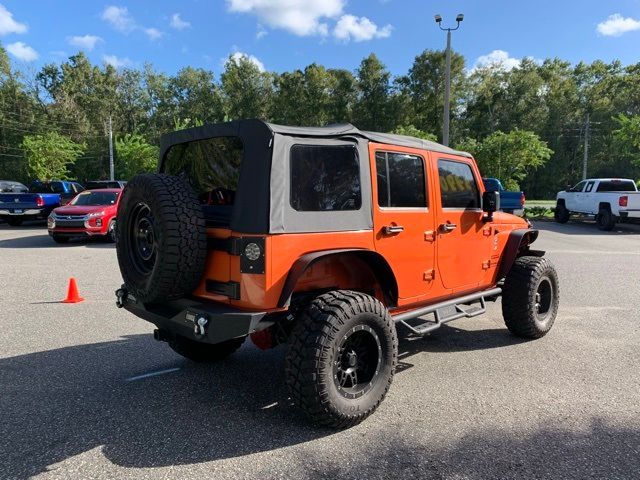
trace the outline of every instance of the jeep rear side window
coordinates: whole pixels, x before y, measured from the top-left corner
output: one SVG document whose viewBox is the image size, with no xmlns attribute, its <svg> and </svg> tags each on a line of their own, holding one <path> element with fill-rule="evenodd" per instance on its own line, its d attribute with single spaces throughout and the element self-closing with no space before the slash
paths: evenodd
<svg viewBox="0 0 640 480">
<path fill-rule="evenodd" d="M 383 152 L 376 152 L 376 162 L 378 197 L 378 206 L 383 207 L 408 208 L 417 207 L 427 207 L 426 197 L 425 178 L 423 159 L 419 156 L 401 153 Z"/>
<path fill-rule="evenodd" d="M 470 165 L 460 162 L 440 159 L 438 163 L 439 179 L 440 183 L 442 208 L 468 209 L 475 209 L 480 208 L 479 191 Z"/>
<path fill-rule="evenodd" d="M 291 182 L 290 205 L 297 211 L 336 211 L 359 210 L 361 206 L 361 191 L 359 161 L 355 146 L 347 145 L 328 146 L 324 145 L 294 145 L 291 149 L 290 160 Z"/>
</svg>

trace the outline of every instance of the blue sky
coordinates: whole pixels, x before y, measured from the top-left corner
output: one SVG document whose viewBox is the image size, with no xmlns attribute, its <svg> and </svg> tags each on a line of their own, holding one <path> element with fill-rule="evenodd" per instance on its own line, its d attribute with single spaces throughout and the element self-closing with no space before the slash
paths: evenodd
<svg viewBox="0 0 640 480">
<path fill-rule="evenodd" d="M 246 54 L 266 69 L 279 72 L 303 67 L 314 62 L 330 67 L 354 70 L 363 57 L 374 51 L 395 75 L 406 73 L 416 55 L 426 48 L 442 49 L 446 38 L 432 19 L 437 12 L 451 25 L 457 13 L 465 13 L 465 19 L 453 38 L 453 47 L 464 55 L 470 68 L 479 62 L 502 61 L 507 68 L 526 55 L 537 59 L 556 56 L 571 62 L 620 59 L 625 64 L 640 62 L 640 0 L 603 1 L 591 0 L 575 1 L 459 0 L 447 1 L 413 0 L 185 0 L 121 0 L 102 2 L 83 0 L 0 0 L 0 40 L 18 66 L 39 68 L 44 63 L 57 62 L 82 49 L 94 62 L 139 67 L 149 61 L 159 70 L 172 74 L 184 66 L 204 67 L 220 73 L 225 58 L 232 54 Z"/>
</svg>

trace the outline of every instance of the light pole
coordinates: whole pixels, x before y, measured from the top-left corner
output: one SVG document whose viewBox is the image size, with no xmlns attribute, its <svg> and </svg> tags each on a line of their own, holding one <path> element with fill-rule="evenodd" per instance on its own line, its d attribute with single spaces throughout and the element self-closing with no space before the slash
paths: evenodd
<svg viewBox="0 0 640 480">
<path fill-rule="evenodd" d="M 456 24 L 455 28 L 444 28 L 442 25 L 442 17 L 439 15 L 435 15 L 435 20 L 442 31 L 447 31 L 446 63 L 445 74 L 444 110 L 442 143 L 446 146 L 449 146 L 449 135 L 450 113 L 450 86 L 451 78 L 450 80 L 451 72 L 451 32 L 457 30 L 464 18 L 464 14 L 458 14 L 456 18 Z"/>
</svg>

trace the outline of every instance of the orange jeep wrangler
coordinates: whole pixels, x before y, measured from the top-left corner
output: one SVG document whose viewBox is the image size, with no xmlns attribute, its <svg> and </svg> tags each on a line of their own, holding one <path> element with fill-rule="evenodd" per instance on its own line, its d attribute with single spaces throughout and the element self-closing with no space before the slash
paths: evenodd
<svg viewBox="0 0 640 480">
<path fill-rule="evenodd" d="M 213 361 L 227 357 L 241 346 L 248 335 L 262 349 L 287 343 L 286 378 L 293 401 L 317 424 L 340 428 L 358 424 L 378 407 L 390 387 L 397 361 L 397 325 L 416 335 L 424 335 L 455 319 L 482 315 L 488 302 L 502 296 L 502 311 L 507 328 L 518 337 L 539 338 L 550 330 L 558 309 L 558 276 L 543 252 L 529 249 L 539 233 L 525 220 L 499 211 L 498 192 L 485 192 L 480 174 L 472 156 L 429 141 L 403 136 L 366 132 L 349 125 L 309 128 L 278 126 L 254 119 L 198 127 L 171 133 L 162 138 L 159 173 L 138 175 L 124 188 L 118 212 L 117 253 L 124 284 L 116 293 L 117 305 L 158 326 L 153 336 L 193 361 Z"/>
</svg>

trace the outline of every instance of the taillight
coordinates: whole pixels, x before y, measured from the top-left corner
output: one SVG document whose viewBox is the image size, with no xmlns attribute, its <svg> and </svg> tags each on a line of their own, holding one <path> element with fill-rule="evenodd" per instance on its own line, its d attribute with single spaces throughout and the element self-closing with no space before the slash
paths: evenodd
<svg viewBox="0 0 640 480">
<path fill-rule="evenodd" d="M 45 203 L 43 198 L 42 197 L 38 195 L 37 197 L 36 195 L 36 206 L 41 207 L 43 207 Z"/>
<path fill-rule="evenodd" d="M 521 206 L 524 206 L 525 204 L 526 198 L 524 193 L 521 193 L 520 202 Z"/>
<path fill-rule="evenodd" d="M 622 207 L 627 207 L 628 205 L 628 196 L 622 196 L 620 197 L 619 198 L 619 206 Z"/>
</svg>

